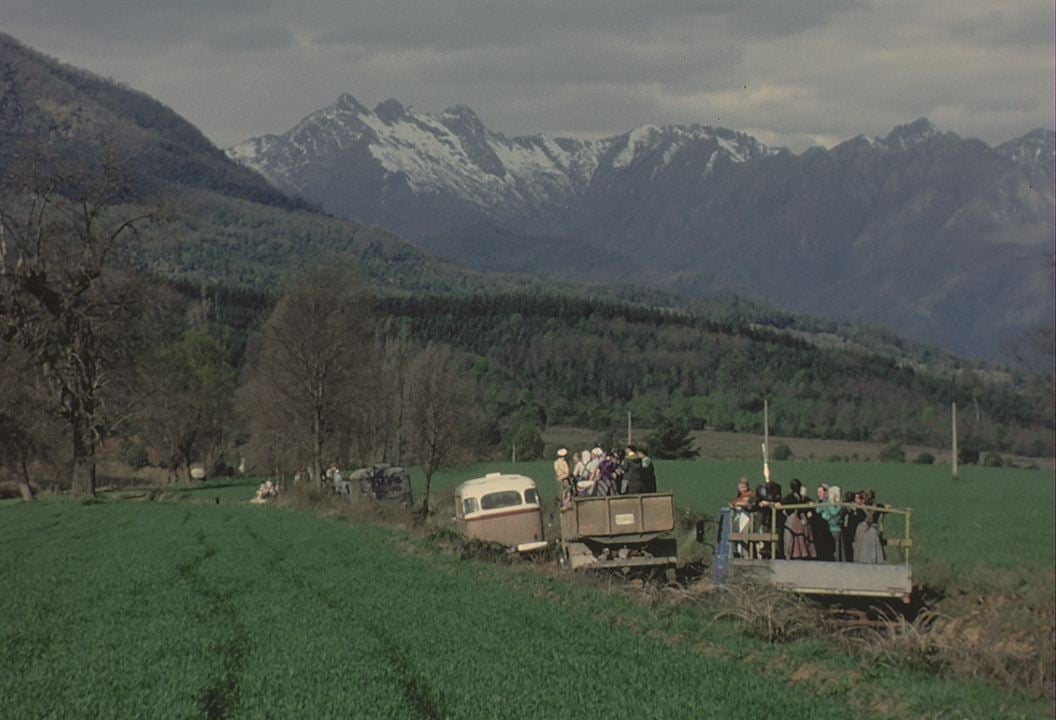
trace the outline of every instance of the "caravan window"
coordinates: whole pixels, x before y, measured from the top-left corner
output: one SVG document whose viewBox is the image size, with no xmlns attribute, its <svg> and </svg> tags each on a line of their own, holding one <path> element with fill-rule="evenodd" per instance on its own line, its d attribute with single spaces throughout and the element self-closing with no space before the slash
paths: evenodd
<svg viewBox="0 0 1056 720">
<path fill-rule="evenodd" d="M 522 504 L 522 498 L 520 493 L 515 490 L 509 490 L 482 495 L 481 500 L 481 508 L 485 510 L 496 509 L 515 506 Z"/>
<path fill-rule="evenodd" d="M 478 504 L 476 498 L 467 498 L 462 502 L 463 516 L 479 511 Z"/>
<path fill-rule="evenodd" d="M 539 505 L 539 500 L 536 488 L 529 488 L 525 490 L 524 496 L 526 504 L 532 504 Z"/>
</svg>

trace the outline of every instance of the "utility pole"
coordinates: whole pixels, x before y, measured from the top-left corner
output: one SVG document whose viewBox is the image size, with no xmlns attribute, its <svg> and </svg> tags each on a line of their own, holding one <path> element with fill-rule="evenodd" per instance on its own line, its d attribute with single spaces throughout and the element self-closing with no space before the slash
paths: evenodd
<svg viewBox="0 0 1056 720">
<path fill-rule="evenodd" d="M 512 444 L 512 455 L 511 462 L 515 464 L 517 461 L 517 449 L 515 440 Z"/>
<path fill-rule="evenodd" d="M 768 459 L 769 456 L 768 429 L 768 400 L 764 398 L 764 440 L 765 452 Z"/>
<path fill-rule="evenodd" d="M 632 416 L 629 410 L 627 413 L 627 446 L 633 445 L 632 436 Z"/>
<path fill-rule="evenodd" d="M 952 479 L 958 479 L 958 449 L 957 426 L 957 406 L 955 402 L 952 405 L 952 411 L 951 415 L 952 419 Z"/>
<path fill-rule="evenodd" d="M 769 454 L 768 439 L 768 400 L 764 398 L 764 441 L 762 445 L 763 458 L 764 462 L 764 477 L 767 482 L 770 482 Z"/>
</svg>

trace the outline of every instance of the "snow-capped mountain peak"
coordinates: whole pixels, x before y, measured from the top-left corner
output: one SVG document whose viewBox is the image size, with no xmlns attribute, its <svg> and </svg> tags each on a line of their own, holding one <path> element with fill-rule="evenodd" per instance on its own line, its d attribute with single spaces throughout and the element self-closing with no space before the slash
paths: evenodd
<svg viewBox="0 0 1056 720">
<path fill-rule="evenodd" d="M 1031 163 L 1046 164 L 1051 168 L 1056 158 L 1056 132 L 1039 128 L 1029 132 L 1021 137 L 1001 144 L 995 149 L 998 153 L 1017 163 Z"/>
<path fill-rule="evenodd" d="M 253 138 L 228 149 L 229 156 L 261 172 L 275 184 L 289 192 L 302 193 L 321 180 L 311 177 L 313 166 L 333 166 L 339 156 L 357 164 L 359 175 L 377 177 L 377 183 L 391 194 L 399 185 L 417 194 L 448 197 L 471 206 L 484 218 L 541 217 L 565 207 L 591 184 L 597 173 L 603 171 L 609 181 L 614 174 L 646 166 L 653 178 L 685 152 L 706 153 L 711 159 L 703 176 L 711 176 L 719 156 L 734 165 L 772 152 L 750 136 L 729 130 L 698 125 L 641 126 L 619 136 L 592 141 L 536 135 L 509 138 L 489 130 L 475 112 L 466 105 L 453 105 L 436 116 L 417 112 L 390 98 L 369 109 L 349 93 L 342 93 L 333 104 L 308 116 L 284 135 Z M 332 209 L 347 214 L 347 206 Z"/>
</svg>

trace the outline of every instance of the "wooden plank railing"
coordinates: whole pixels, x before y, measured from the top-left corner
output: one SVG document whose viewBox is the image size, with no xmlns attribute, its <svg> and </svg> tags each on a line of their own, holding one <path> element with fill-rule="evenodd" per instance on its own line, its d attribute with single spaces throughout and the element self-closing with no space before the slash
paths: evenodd
<svg viewBox="0 0 1056 720">
<path fill-rule="evenodd" d="M 777 503 L 761 510 L 749 511 L 750 524 L 747 532 L 731 530 L 729 535 L 731 554 L 734 550 L 734 543 L 740 543 L 742 548 L 748 548 L 749 556 L 755 558 L 762 557 L 762 544 L 770 544 L 770 558 L 778 558 L 778 545 L 781 539 L 777 531 L 777 512 L 805 510 L 815 511 L 820 507 L 837 505 L 849 510 L 862 510 L 873 513 L 884 540 L 885 546 L 897 549 L 902 556 L 902 561 L 908 565 L 910 560 L 910 551 L 913 546 L 911 535 L 911 525 L 912 509 L 883 506 L 868 506 L 851 503 L 819 503 L 785 504 Z M 904 520 L 904 531 L 902 537 L 888 537 L 884 534 L 886 530 L 884 520 L 885 516 L 902 516 Z M 759 513 L 770 510 L 770 531 L 766 531 L 758 527 Z M 738 510 L 730 519 L 736 518 Z"/>
</svg>

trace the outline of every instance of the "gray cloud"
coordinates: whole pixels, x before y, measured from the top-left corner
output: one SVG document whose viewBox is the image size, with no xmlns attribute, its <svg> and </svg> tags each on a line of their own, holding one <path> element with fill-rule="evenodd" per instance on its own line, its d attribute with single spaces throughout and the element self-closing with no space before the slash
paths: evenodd
<svg viewBox="0 0 1056 720">
<path fill-rule="evenodd" d="M 223 0 L 219 2 L 174 2 L 163 0 L 108 1 L 104 0 L 5 0 L 0 16 L 4 26 L 27 27 L 65 38 L 67 43 L 84 49 L 132 55 L 170 47 L 196 38 L 214 28 L 244 18 L 251 18 L 269 11 L 272 0 Z M 40 48 L 46 51 L 56 51 L 62 48 Z"/>
<path fill-rule="evenodd" d="M 326 12 L 331 21 L 315 38 L 319 44 L 348 44 L 378 48 L 399 49 L 465 50 L 474 48 L 519 47 L 534 44 L 556 35 L 569 38 L 586 33 L 600 33 L 625 37 L 644 37 L 670 24 L 720 14 L 709 10 L 710 5 L 684 1 L 640 4 L 618 3 L 600 0 L 500 3 L 486 3 L 462 0 L 440 3 L 404 2 L 368 3 L 339 6 Z"/>
<path fill-rule="evenodd" d="M 857 6 L 859 2 L 835 2 L 831 0 L 801 0 L 797 2 L 770 3 L 756 2 L 732 1 L 720 4 L 728 9 L 727 16 L 733 29 L 742 37 L 769 38 L 790 36 L 827 25 L 832 18 Z"/>
<path fill-rule="evenodd" d="M 221 52 L 254 52 L 283 49 L 290 46 L 296 41 L 293 32 L 285 26 L 259 23 L 255 22 L 231 28 L 221 28 L 205 32 L 204 41 L 211 49 Z"/>
<path fill-rule="evenodd" d="M 998 143 L 1038 126 L 1052 127 L 1056 71 L 1053 6 L 1049 0 L 891 2 L 887 0 L 770 2 L 583 2 L 343 2 L 339 0 L 264 2 L 241 0 L 227 2 L 7 0 L 0 7 L 0 27 L 33 47 L 155 95 L 189 118 L 221 146 L 265 132 L 281 132 L 346 90 L 370 105 L 389 97 L 432 113 L 459 102 L 472 106 L 492 129 L 508 134 L 621 132 L 640 124 L 704 122 L 758 133 L 762 140 L 799 150 L 815 143 L 830 144 L 860 133 L 885 134 L 895 125 L 926 114 L 944 129 Z"/>
<path fill-rule="evenodd" d="M 954 19 L 948 27 L 947 38 L 998 47 L 1052 46 L 1056 24 L 1056 3 L 1008 3 L 968 17 Z"/>
</svg>

